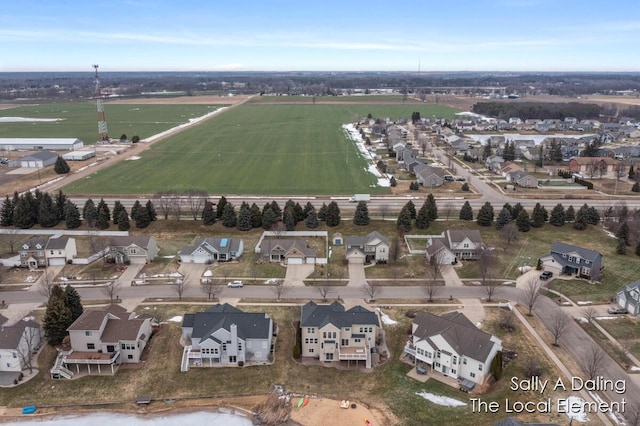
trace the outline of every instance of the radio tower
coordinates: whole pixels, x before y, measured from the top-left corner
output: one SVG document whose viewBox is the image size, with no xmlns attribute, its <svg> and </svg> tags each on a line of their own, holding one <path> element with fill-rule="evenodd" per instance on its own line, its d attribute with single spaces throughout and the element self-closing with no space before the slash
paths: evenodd
<svg viewBox="0 0 640 426">
<path fill-rule="evenodd" d="M 102 99 L 102 96 L 98 71 L 98 65 L 94 63 L 93 67 L 95 68 L 95 92 L 96 102 L 98 117 L 98 122 L 99 142 L 109 142 L 107 126 Z"/>
</svg>

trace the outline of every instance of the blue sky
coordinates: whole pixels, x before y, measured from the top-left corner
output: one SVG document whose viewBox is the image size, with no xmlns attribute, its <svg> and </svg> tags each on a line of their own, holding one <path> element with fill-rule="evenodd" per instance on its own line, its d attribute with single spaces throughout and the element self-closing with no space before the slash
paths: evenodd
<svg viewBox="0 0 640 426">
<path fill-rule="evenodd" d="M 0 71 L 91 71 L 91 64 L 98 63 L 101 71 L 177 70 L 198 71 L 236 70 L 241 71 L 331 70 L 340 71 L 416 71 L 419 64 L 421 71 L 640 71 L 640 0 L 580 0 L 462 0 L 449 2 L 428 0 L 366 1 L 213 0 L 61 0 L 46 2 L 39 0 L 5 1 L 0 18 Z"/>
</svg>

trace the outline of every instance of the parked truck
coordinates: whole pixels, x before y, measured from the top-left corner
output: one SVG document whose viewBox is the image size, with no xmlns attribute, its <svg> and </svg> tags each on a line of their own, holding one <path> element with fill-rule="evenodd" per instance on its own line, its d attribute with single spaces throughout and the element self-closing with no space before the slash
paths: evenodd
<svg viewBox="0 0 640 426">
<path fill-rule="evenodd" d="M 354 196 L 350 198 L 350 202 L 360 202 L 362 201 L 367 202 L 371 200 L 370 194 L 354 194 Z"/>
</svg>

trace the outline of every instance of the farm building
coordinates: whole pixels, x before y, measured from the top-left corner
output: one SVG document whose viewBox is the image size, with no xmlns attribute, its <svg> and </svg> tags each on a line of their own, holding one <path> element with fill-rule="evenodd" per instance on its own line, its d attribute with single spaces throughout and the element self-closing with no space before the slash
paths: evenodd
<svg viewBox="0 0 640 426">
<path fill-rule="evenodd" d="M 42 168 L 51 165 L 55 164 L 59 155 L 57 153 L 49 151 L 41 151 L 21 158 L 17 160 L 18 166 L 25 168 Z"/>
<path fill-rule="evenodd" d="M 82 140 L 75 138 L 0 138 L 0 149 L 5 150 L 77 150 L 83 148 L 84 144 Z"/>
<path fill-rule="evenodd" d="M 78 150 L 74 151 L 71 151 L 62 155 L 63 159 L 69 161 L 83 161 L 96 156 L 95 150 Z"/>
</svg>

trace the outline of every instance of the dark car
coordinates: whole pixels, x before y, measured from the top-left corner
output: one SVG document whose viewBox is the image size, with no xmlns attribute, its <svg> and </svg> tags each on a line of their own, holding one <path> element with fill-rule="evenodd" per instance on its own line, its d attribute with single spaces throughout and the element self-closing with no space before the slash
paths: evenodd
<svg viewBox="0 0 640 426">
<path fill-rule="evenodd" d="M 539 278 L 541 279 L 539 280 L 546 280 L 550 279 L 553 275 L 554 274 L 550 271 L 546 271 L 542 272 Z"/>
</svg>

